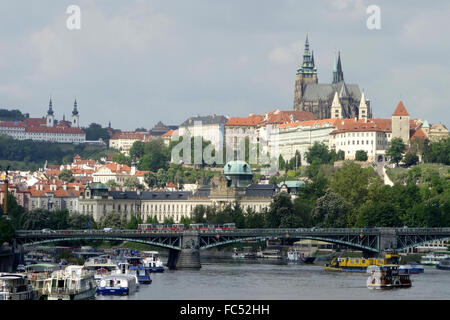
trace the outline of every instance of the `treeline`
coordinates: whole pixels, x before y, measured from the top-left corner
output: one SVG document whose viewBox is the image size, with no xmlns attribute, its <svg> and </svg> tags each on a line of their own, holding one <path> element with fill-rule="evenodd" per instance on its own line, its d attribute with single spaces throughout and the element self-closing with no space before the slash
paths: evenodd
<svg viewBox="0 0 450 320">
<path fill-rule="evenodd" d="M 28 114 L 22 114 L 21 111 L 17 110 L 14 110 L 0 109 L 0 121 L 21 121 L 25 120 L 28 116 Z"/>
<path fill-rule="evenodd" d="M 0 162 L 11 165 L 11 170 L 34 170 L 43 166 L 46 160 L 50 164 L 67 164 L 72 162 L 74 156 L 78 154 L 85 159 L 94 159 L 98 160 L 102 157 L 106 157 L 110 152 L 101 147 L 87 145 L 83 144 L 75 145 L 61 144 L 49 142 L 41 142 L 30 140 L 16 140 L 11 137 L 4 135 L 0 135 Z"/>
</svg>

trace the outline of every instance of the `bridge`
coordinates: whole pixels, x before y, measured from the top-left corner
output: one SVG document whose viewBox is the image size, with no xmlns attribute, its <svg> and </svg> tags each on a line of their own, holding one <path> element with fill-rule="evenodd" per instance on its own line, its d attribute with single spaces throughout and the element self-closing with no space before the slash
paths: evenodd
<svg viewBox="0 0 450 320">
<path fill-rule="evenodd" d="M 40 231 L 16 231 L 16 243 L 25 246 L 32 246 L 54 242 L 84 240 L 121 241 L 127 241 L 141 243 L 169 249 L 168 267 L 173 268 L 200 268 L 200 250 L 246 241 L 264 241 L 270 239 L 280 239 L 289 243 L 303 239 L 318 240 L 360 250 L 367 256 L 379 254 L 386 250 L 391 249 L 400 251 L 440 240 L 450 239 L 450 228 L 364 228 L 342 229 L 337 228 L 321 229 L 316 228 L 308 229 L 304 228 L 290 229 L 237 229 L 230 231 L 192 231 L 188 230 L 175 232 L 169 231 L 162 231 L 148 232 L 133 230 L 114 230 L 110 231 L 96 230 L 84 230 Z"/>
</svg>

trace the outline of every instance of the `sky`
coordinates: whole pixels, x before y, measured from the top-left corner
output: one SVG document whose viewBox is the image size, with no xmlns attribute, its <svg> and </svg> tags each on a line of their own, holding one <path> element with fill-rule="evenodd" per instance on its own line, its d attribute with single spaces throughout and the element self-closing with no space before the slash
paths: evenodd
<svg viewBox="0 0 450 320">
<path fill-rule="evenodd" d="M 450 1 L 324 0 L 309 1 L 289 0 L 77 0 L 1 0 L 0 8 L 0 108 L 18 109 L 32 117 L 45 116 L 51 96 L 56 119 L 69 118 L 76 98 L 82 127 L 94 122 L 106 126 L 110 120 L 113 128 L 133 130 L 139 127 L 150 129 L 160 120 L 167 125 L 179 125 L 191 116 L 216 114 L 243 118 L 250 113 L 263 113 L 276 109 L 292 111 L 296 70 L 301 62 L 307 32 L 318 72 L 319 83 L 331 83 L 334 54 L 340 50 L 346 83 L 358 84 L 371 102 L 374 118 L 390 118 L 401 99 L 412 117 L 449 126 L 450 42 Z M 69 30 L 66 22 L 72 15 L 66 11 L 70 5 L 77 5 L 81 11 L 81 29 Z M 381 29 L 370 30 L 367 26 L 369 4 L 380 7 Z"/>
</svg>

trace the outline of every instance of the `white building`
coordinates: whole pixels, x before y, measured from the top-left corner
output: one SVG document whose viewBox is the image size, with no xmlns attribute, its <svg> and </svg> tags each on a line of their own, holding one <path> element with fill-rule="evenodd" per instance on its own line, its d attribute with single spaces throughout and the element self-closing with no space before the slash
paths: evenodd
<svg viewBox="0 0 450 320">
<path fill-rule="evenodd" d="M 62 143 L 75 143 L 77 144 L 86 142 L 86 135 L 84 131 L 79 128 L 79 114 L 77 108 L 77 103 L 75 100 L 74 108 L 72 112 L 72 123 L 64 120 L 58 122 L 55 121 L 54 112 L 52 106 L 52 100 L 50 100 L 47 116 L 42 118 L 28 118 L 21 122 L 4 122 L 0 121 L 0 134 L 6 134 L 17 140 L 25 140 L 44 141 Z"/>
<path fill-rule="evenodd" d="M 111 138 L 109 143 L 109 147 L 116 149 L 120 151 L 125 154 L 128 154 L 132 146 L 136 141 L 140 141 L 145 143 L 151 140 L 153 138 L 148 134 L 144 133 L 132 132 L 116 132 Z"/>
</svg>

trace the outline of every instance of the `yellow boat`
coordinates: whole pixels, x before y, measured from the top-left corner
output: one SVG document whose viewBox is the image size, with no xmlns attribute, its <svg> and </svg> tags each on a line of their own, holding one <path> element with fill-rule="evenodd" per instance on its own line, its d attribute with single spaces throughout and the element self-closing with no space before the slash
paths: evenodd
<svg viewBox="0 0 450 320">
<path fill-rule="evenodd" d="M 366 272 L 367 268 L 371 265 L 383 265 L 398 264 L 399 260 L 399 255 L 396 253 L 387 253 L 384 258 L 333 258 L 330 263 L 325 265 L 325 270 L 328 271 L 351 272 Z"/>
</svg>

